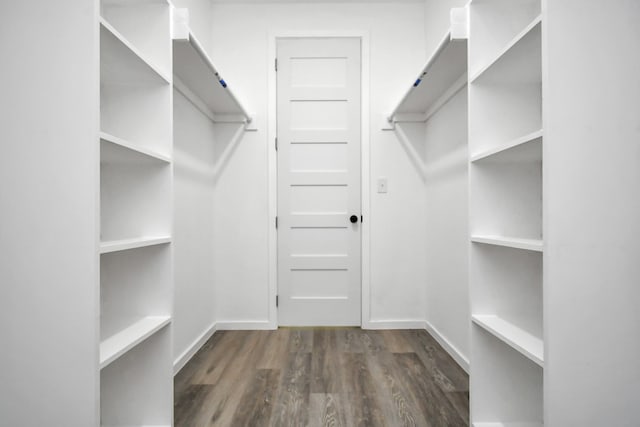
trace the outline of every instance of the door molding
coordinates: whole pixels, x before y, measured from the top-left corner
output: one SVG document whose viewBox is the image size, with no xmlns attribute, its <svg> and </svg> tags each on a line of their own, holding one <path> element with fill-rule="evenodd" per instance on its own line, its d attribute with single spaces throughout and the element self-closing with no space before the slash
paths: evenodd
<svg viewBox="0 0 640 427">
<path fill-rule="evenodd" d="M 361 265 L 361 327 L 368 330 L 371 326 L 370 321 L 370 201 L 370 57 L 369 31 L 303 31 L 275 30 L 269 32 L 268 41 L 268 131 L 268 201 L 269 207 L 268 224 L 268 249 L 269 261 L 268 308 L 269 326 L 273 329 L 278 328 L 278 323 L 276 303 L 277 287 L 277 234 L 275 226 L 275 219 L 277 211 L 277 159 L 275 147 L 275 139 L 277 135 L 277 105 L 276 101 L 277 85 L 277 76 L 275 70 L 275 62 L 277 51 L 277 40 L 285 38 L 359 38 L 361 43 L 361 207 L 364 220 L 361 224 Z"/>
</svg>

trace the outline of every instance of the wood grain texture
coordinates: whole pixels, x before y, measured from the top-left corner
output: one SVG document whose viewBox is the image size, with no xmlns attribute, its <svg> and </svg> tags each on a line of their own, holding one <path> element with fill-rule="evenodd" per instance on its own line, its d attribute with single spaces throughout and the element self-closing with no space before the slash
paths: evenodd
<svg viewBox="0 0 640 427">
<path fill-rule="evenodd" d="M 248 385 L 232 419 L 231 425 L 238 426 L 259 426 L 264 425 L 265 421 L 270 419 L 279 383 L 280 374 L 278 370 L 258 369 L 253 379 Z"/>
<path fill-rule="evenodd" d="M 426 420 L 434 427 L 447 426 L 453 427 L 466 425 L 451 403 L 446 397 L 446 392 L 440 389 L 436 383 L 431 380 L 432 377 L 426 367 L 415 353 L 399 353 L 394 355 L 398 365 L 402 373 L 401 381 L 405 382 L 411 390 L 415 397 L 415 401 L 420 405 Z"/>
<path fill-rule="evenodd" d="M 311 353 L 303 352 L 289 354 L 288 362 L 283 374 L 277 401 L 272 417 L 270 425 L 277 426 L 287 426 L 291 427 L 304 426 L 308 423 L 310 391 L 311 363 Z"/>
<path fill-rule="evenodd" d="M 175 377 L 174 421 L 176 427 L 227 426 L 281 426 L 311 427 L 402 426 L 453 427 L 469 425 L 468 376 L 425 330 L 366 331 L 356 328 L 284 328 L 273 331 L 219 331 L 204 345 Z"/>
<path fill-rule="evenodd" d="M 310 402 L 309 427 L 347 427 L 347 415 L 342 395 L 338 394 L 332 394 L 312 393 L 310 397 Z"/>
<path fill-rule="evenodd" d="M 336 335 L 333 330 L 319 329 L 314 332 L 313 340 L 312 363 L 311 393 L 337 393 L 341 391 L 341 378 L 342 374 L 339 361 L 336 339 Z"/>
</svg>

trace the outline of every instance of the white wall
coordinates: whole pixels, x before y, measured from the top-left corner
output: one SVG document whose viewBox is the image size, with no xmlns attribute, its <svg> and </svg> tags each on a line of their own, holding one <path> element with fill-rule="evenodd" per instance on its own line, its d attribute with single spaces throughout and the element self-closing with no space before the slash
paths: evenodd
<svg viewBox="0 0 640 427">
<path fill-rule="evenodd" d="M 216 155 L 216 139 L 213 123 L 178 92 L 174 91 L 174 257 L 175 283 L 173 323 L 173 346 L 174 368 L 179 370 L 215 328 L 216 313 L 215 309 L 216 301 L 214 278 L 214 203 Z M 205 49 L 209 51 L 211 44 L 211 10 L 212 4 L 210 0 L 171 0 L 175 8 L 188 8 L 190 29 Z"/>
<path fill-rule="evenodd" d="M 427 254 L 425 258 L 427 273 L 426 289 L 427 297 L 426 317 L 428 328 L 452 347 L 447 349 L 460 356 L 456 359 L 466 367 L 470 352 L 469 346 L 470 318 L 468 279 L 468 167 L 467 92 L 466 88 L 454 97 L 435 115 L 430 119 L 426 127 L 425 151 L 426 167 L 426 214 L 425 218 Z M 426 53 L 429 57 L 439 44 L 450 25 L 450 9 L 457 7 L 464 7 L 469 0 L 425 0 L 425 29 Z"/>
<path fill-rule="evenodd" d="M 180 368 L 180 357 L 190 351 L 200 337 L 208 333 L 215 321 L 215 303 L 213 242 L 215 238 L 213 228 L 215 172 L 215 135 L 213 123 L 196 108 L 181 94 L 174 90 L 174 220 L 173 241 L 175 281 L 173 335 L 174 359 Z"/>
<path fill-rule="evenodd" d="M 0 110 L 2 136 L 0 164 L 0 426 L 33 426 L 58 425 L 83 427 L 98 425 L 98 326 L 99 306 L 98 203 L 99 157 L 98 126 L 99 90 L 97 1 L 63 0 L 55 2 L 38 2 L 37 9 L 32 2 L 0 2 L 0 15 L 7 18 L 0 28 L 0 52 L 4 60 L 0 72 L 3 83 Z"/>
<path fill-rule="evenodd" d="M 469 225 L 468 208 L 468 172 L 467 91 L 466 86 L 428 121 L 426 127 L 426 213 L 425 217 L 427 253 L 425 259 L 427 274 L 427 297 L 426 318 L 430 328 L 435 330 L 456 349 L 458 354 L 464 359 L 469 360 L 469 348 L 470 318 L 468 276 Z"/>
<path fill-rule="evenodd" d="M 640 122 L 638 118 L 640 109 L 640 50 L 637 45 L 640 38 L 640 3 L 634 0 L 615 0 L 606 3 L 594 0 L 547 1 L 542 2 L 545 10 L 543 44 L 547 54 L 544 63 L 547 84 L 543 87 L 545 194 L 545 313 L 545 425 L 552 427 L 577 426 L 637 426 L 639 421 L 640 353 L 640 239 Z"/>
<path fill-rule="evenodd" d="M 212 12 L 213 26 L 212 55 L 224 76 L 250 110 L 257 113 L 258 132 L 245 135 L 217 182 L 215 205 L 215 237 L 216 281 L 218 300 L 218 318 L 229 325 L 244 321 L 267 322 L 269 313 L 268 286 L 269 269 L 268 256 L 268 223 L 267 150 L 273 150 L 273 141 L 267 141 L 268 67 L 273 66 L 268 57 L 268 33 L 277 30 L 364 30 L 370 32 L 371 54 L 370 116 L 371 120 L 371 177 L 386 176 L 389 181 L 389 194 L 371 193 L 371 217 L 363 219 L 371 224 L 371 320 L 387 321 L 424 319 L 425 306 L 424 273 L 424 203 L 422 179 L 394 135 L 380 131 L 380 117 L 391 110 L 425 59 L 423 18 L 425 6 L 421 3 L 391 3 L 320 3 L 214 4 Z"/>
</svg>

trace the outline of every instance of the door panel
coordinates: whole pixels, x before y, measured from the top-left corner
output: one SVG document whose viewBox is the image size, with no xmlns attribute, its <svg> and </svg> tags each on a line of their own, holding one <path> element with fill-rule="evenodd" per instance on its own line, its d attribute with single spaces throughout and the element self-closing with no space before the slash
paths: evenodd
<svg viewBox="0 0 640 427">
<path fill-rule="evenodd" d="M 361 295 L 361 229 L 359 221 L 361 209 L 360 148 L 360 40 L 353 38 L 303 38 L 278 40 L 277 104 L 278 110 L 278 261 L 279 325 L 342 325 L 347 326 L 360 325 Z M 357 215 L 358 223 L 351 224 L 350 215 Z"/>
</svg>

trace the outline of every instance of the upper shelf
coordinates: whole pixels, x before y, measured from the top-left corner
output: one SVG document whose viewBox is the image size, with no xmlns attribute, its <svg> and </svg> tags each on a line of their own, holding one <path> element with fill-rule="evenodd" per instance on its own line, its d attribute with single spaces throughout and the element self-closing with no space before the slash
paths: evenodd
<svg viewBox="0 0 640 427">
<path fill-rule="evenodd" d="M 150 61 L 134 46 L 121 34 L 105 20 L 100 18 L 100 39 L 101 47 L 100 51 L 101 75 L 101 83 L 124 84 L 167 84 L 170 80 L 161 70 Z"/>
<path fill-rule="evenodd" d="M 469 80 L 472 83 L 482 80 L 488 83 L 494 82 L 507 83 L 541 83 L 541 60 L 542 16 L 540 15 L 535 18 L 501 50 L 479 67 L 471 72 Z"/>
<path fill-rule="evenodd" d="M 438 104 L 440 99 L 459 81 L 466 83 L 467 61 L 467 8 L 453 8 L 451 12 L 451 26 L 434 52 L 430 57 L 415 80 L 397 105 L 387 117 L 387 121 L 392 122 L 396 121 L 398 114 L 421 114 L 426 115 Z"/>
<path fill-rule="evenodd" d="M 245 124 L 252 122 L 252 117 L 238 100 L 230 88 L 221 76 L 207 54 L 189 28 L 188 23 L 188 9 L 174 9 L 173 17 L 174 21 L 172 37 L 173 41 L 173 62 L 174 86 L 187 97 L 196 96 L 203 102 L 214 117 L 221 114 L 226 115 L 243 115 Z M 190 93 L 184 93 L 184 86 Z"/>
</svg>

